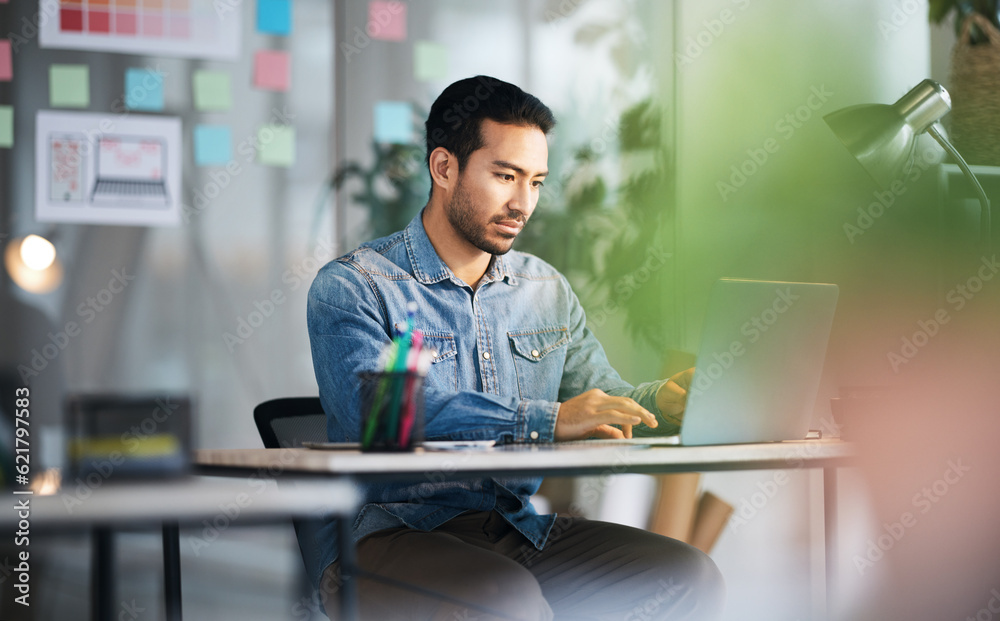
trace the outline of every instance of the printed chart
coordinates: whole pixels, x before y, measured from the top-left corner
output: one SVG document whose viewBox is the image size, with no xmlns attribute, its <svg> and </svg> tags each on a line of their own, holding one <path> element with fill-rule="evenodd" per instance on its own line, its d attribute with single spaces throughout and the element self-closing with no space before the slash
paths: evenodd
<svg viewBox="0 0 1000 621">
<path fill-rule="evenodd" d="M 38 111 L 36 120 L 36 217 L 38 221 L 157 226 L 177 226 L 180 221 L 180 119 L 175 117 L 132 115 L 121 117 L 99 114 Z"/>
<path fill-rule="evenodd" d="M 40 12 L 56 13 L 41 21 L 40 43 L 42 47 L 78 49 L 187 57 L 236 59 L 239 52 L 242 9 L 224 0 L 40 0 Z"/>
</svg>

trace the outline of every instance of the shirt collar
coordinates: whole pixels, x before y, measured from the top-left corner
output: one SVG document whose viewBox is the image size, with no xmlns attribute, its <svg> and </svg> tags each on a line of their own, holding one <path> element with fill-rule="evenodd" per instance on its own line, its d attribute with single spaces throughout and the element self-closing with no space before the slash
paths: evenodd
<svg viewBox="0 0 1000 621">
<path fill-rule="evenodd" d="M 431 284 L 449 279 L 459 280 L 436 252 L 427 234 L 422 222 L 423 210 L 421 210 L 411 221 L 404 230 L 404 237 L 414 277 L 423 284 Z M 509 273 L 504 256 L 494 255 L 480 284 L 489 282 L 506 280 L 511 285 L 516 284 L 514 277 Z"/>
</svg>

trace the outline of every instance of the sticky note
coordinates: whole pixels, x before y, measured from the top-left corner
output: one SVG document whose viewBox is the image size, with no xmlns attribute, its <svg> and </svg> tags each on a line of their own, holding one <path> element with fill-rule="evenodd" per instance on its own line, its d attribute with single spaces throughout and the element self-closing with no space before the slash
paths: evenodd
<svg viewBox="0 0 1000 621">
<path fill-rule="evenodd" d="M 194 153 L 196 166 L 226 165 L 232 158 L 232 148 L 231 131 L 229 127 L 224 125 L 197 125 L 194 130 Z"/>
<path fill-rule="evenodd" d="M 8 148 L 12 147 L 14 143 L 13 124 L 13 106 L 0 106 L 0 148 Z"/>
<path fill-rule="evenodd" d="M 9 39 L 0 39 L 0 81 L 11 81 L 13 76 L 12 63 L 11 43 Z"/>
<path fill-rule="evenodd" d="M 55 107 L 67 107 L 86 108 L 89 104 L 89 67 L 85 65 L 52 64 L 49 72 L 50 106 Z"/>
<path fill-rule="evenodd" d="M 128 68 L 125 74 L 125 103 L 127 108 L 131 110 L 162 111 L 164 107 L 163 83 L 164 79 L 163 74 L 146 68 Z"/>
<path fill-rule="evenodd" d="M 374 135 L 377 142 L 386 143 L 407 144 L 413 141 L 413 123 L 411 105 L 405 102 L 387 101 L 378 101 L 374 107 Z"/>
<path fill-rule="evenodd" d="M 402 41 L 406 39 L 407 33 L 407 5 L 402 2 L 382 0 L 373 0 L 369 2 L 368 22 L 366 32 L 374 39 L 390 41 Z"/>
<path fill-rule="evenodd" d="M 254 86 L 263 90 L 286 91 L 290 89 L 290 55 L 284 51 L 263 50 L 255 53 L 254 62 Z"/>
<path fill-rule="evenodd" d="M 232 107 L 231 80 L 229 73 L 221 71 L 198 70 L 193 73 L 193 88 L 195 108 L 200 111 L 214 111 L 227 110 Z"/>
<path fill-rule="evenodd" d="M 292 9 L 291 0 L 257 0 L 256 26 L 258 31 L 262 33 L 288 36 L 290 34 L 292 22 Z"/>
<path fill-rule="evenodd" d="M 428 80 L 445 79 L 447 74 L 448 62 L 447 46 L 429 41 L 417 41 L 414 47 L 414 75 L 417 80 Z"/>
<path fill-rule="evenodd" d="M 278 125 L 267 125 L 258 129 L 258 162 L 265 165 L 285 167 L 289 167 L 294 164 L 295 156 L 295 131 L 294 127 Z"/>
</svg>

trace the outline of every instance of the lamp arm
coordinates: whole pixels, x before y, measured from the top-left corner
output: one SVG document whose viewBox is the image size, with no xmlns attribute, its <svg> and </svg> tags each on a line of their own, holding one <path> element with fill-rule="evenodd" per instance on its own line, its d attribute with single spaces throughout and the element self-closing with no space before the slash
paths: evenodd
<svg viewBox="0 0 1000 621">
<path fill-rule="evenodd" d="M 965 161 L 955 148 L 938 130 L 936 124 L 930 126 L 927 131 L 951 156 L 956 162 L 966 177 L 974 187 L 978 195 L 981 205 L 981 241 L 986 252 L 991 252 L 991 203 L 981 185 Z"/>
</svg>

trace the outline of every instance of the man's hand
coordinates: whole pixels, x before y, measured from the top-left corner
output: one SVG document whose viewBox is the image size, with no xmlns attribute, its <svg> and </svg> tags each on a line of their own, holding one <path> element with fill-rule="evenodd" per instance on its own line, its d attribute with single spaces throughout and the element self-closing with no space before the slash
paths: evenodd
<svg viewBox="0 0 1000 621">
<path fill-rule="evenodd" d="M 643 423 L 650 427 L 656 427 L 658 423 L 654 415 L 641 406 L 631 398 L 611 396 L 598 389 L 593 389 L 563 402 L 560 406 L 555 429 L 555 441 L 561 441 L 583 439 L 592 437 L 603 438 L 632 438 L 632 425 Z M 616 428 L 611 425 L 619 425 L 621 429 Z"/>
<path fill-rule="evenodd" d="M 695 368 L 691 368 L 671 376 L 668 381 L 659 388 L 656 395 L 656 402 L 662 417 L 666 420 L 681 425 L 686 404 L 687 395 Z"/>
</svg>

